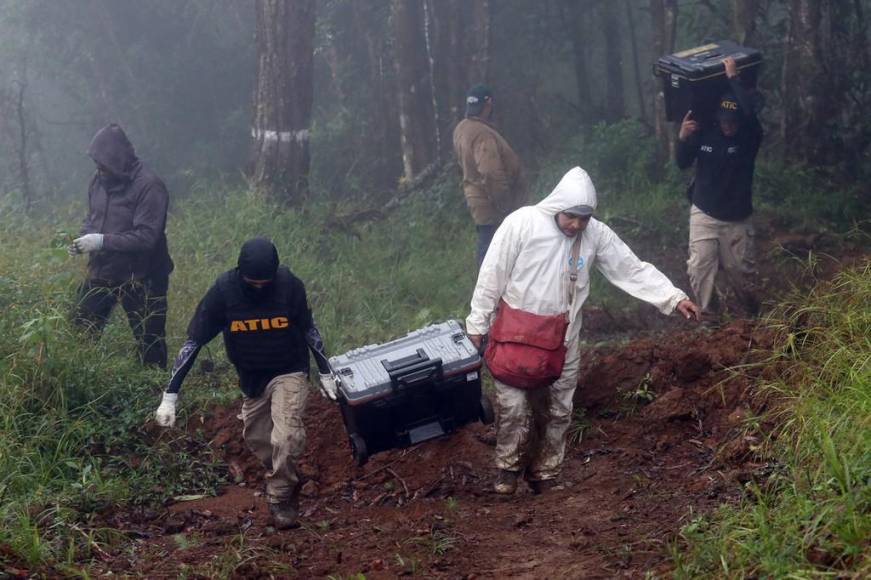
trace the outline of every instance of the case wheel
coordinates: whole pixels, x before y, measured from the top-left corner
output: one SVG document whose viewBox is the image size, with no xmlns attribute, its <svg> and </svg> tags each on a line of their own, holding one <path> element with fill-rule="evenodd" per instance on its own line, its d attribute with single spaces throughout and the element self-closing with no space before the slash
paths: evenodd
<svg viewBox="0 0 871 580">
<path fill-rule="evenodd" d="M 358 466 L 363 466 L 368 460 L 368 454 L 366 444 L 362 437 L 358 434 L 354 433 L 349 436 L 350 444 L 354 460 Z"/>
<path fill-rule="evenodd" d="M 495 419 L 494 409 L 490 400 L 487 396 L 482 394 L 480 402 L 480 407 L 479 411 L 480 415 L 480 420 L 483 424 L 488 425 L 493 423 Z"/>
</svg>

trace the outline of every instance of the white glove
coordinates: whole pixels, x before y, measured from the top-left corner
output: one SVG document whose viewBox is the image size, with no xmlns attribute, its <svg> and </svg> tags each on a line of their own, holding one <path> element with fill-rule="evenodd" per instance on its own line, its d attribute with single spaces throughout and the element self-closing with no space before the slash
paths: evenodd
<svg viewBox="0 0 871 580">
<path fill-rule="evenodd" d="M 336 401 L 337 399 L 337 384 L 336 377 L 331 373 L 319 373 L 319 377 L 322 395 L 331 400 Z"/>
<path fill-rule="evenodd" d="M 171 427 L 175 425 L 176 402 L 178 397 L 178 393 L 167 393 L 165 392 L 158 408 L 155 413 L 155 419 L 158 425 L 162 427 Z"/>
<path fill-rule="evenodd" d="M 86 234 L 74 240 L 72 245 L 69 250 L 71 254 L 74 252 L 79 254 L 99 251 L 103 246 L 103 234 L 95 233 L 90 234 Z"/>
</svg>

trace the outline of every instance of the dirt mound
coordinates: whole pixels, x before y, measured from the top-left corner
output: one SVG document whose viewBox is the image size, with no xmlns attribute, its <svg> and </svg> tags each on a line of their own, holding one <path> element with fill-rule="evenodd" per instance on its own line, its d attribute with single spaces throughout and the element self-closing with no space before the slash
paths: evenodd
<svg viewBox="0 0 871 580">
<path fill-rule="evenodd" d="M 364 498 L 385 505 L 401 505 L 411 498 L 449 495 L 456 485 L 465 485 L 476 477 L 470 475 L 473 463 L 481 463 L 491 448 L 484 442 L 495 439 L 483 425 L 473 425 L 453 435 L 411 449 L 390 451 L 373 456 L 364 468 L 358 467 L 353 461 L 346 434 L 337 405 L 318 396 L 311 396 L 305 420 L 308 441 L 305 454 L 299 466 L 303 477 L 303 496 L 316 497 L 337 495 L 358 500 Z M 200 428 L 210 435 L 212 446 L 220 451 L 234 480 L 256 490 L 262 487 L 263 469 L 258 460 L 249 452 L 242 439 L 242 423 L 239 417 L 240 402 L 228 408 L 216 407 Z M 384 493 L 380 486 L 393 479 L 402 489 L 387 489 L 390 493 Z M 400 478 L 396 471 L 403 471 L 406 475 Z"/>
<path fill-rule="evenodd" d="M 560 486 L 550 494 L 535 497 L 525 488 L 509 499 L 497 497 L 490 491 L 495 473 L 492 465 L 494 430 L 476 423 L 451 436 L 407 449 L 376 454 L 362 469 L 354 464 L 337 406 L 313 394 L 306 417 L 309 442 L 300 468 L 305 478 L 302 505 L 304 529 L 283 533 L 272 531 L 262 496 L 262 469 L 243 445 L 237 406 L 215 409 L 202 426 L 227 462 L 230 484 L 218 497 L 176 504 L 138 526 L 141 539 L 131 554 L 120 555 L 105 566 L 113 572 L 175 575 L 183 563 L 189 577 L 207 577 L 233 570 L 236 576 L 318 577 L 363 572 L 368 579 L 418 574 L 428 577 L 517 578 L 639 577 L 646 570 L 667 571 L 669 559 L 667 541 L 694 515 L 740 495 L 740 484 L 761 470 L 750 451 L 754 436 L 744 421 L 752 415 L 753 401 L 748 398 L 746 377 L 729 375 L 725 368 L 753 361 L 755 349 L 769 347 L 770 337 L 744 320 L 714 331 L 685 331 L 633 341 L 622 347 L 585 350 L 576 401 L 577 411 Z"/>
<path fill-rule="evenodd" d="M 592 409 L 613 404 L 620 400 L 628 404 L 650 402 L 644 412 L 649 419 L 668 419 L 685 418 L 685 411 L 690 408 L 694 415 L 717 414 L 734 407 L 743 395 L 747 385 L 738 378 L 726 382 L 725 369 L 748 363 L 756 350 L 771 348 L 771 333 L 757 331 L 751 321 L 739 320 L 711 333 L 686 332 L 637 340 L 620 349 L 598 349 L 586 352 L 583 359 L 580 382 L 576 397 L 577 404 Z"/>
</svg>

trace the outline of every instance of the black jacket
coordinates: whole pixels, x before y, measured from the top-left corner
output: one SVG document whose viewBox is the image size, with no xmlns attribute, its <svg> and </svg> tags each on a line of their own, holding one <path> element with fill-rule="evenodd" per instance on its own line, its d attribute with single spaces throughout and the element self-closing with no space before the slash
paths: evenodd
<svg viewBox="0 0 871 580">
<path fill-rule="evenodd" d="M 756 104 L 749 97 L 739 82 L 735 78 L 729 82 L 744 115 L 738 133 L 732 137 L 726 137 L 716 123 L 702 127 L 691 137 L 685 141 L 678 141 L 676 148 L 676 163 L 683 170 L 696 163 L 696 174 L 688 193 L 693 204 L 711 217 L 724 221 L 740 221 L 752 215 L 752 186 L 756 157 L 764 134 L 756 116 Z"/>
<path fill-rule="evenodd" d="M 223 334 L 226 350 L 239 375 L 241 388 L 247 397 L 259 397 L 271 379 L 279 375 L 297 372 L 309 373 L 309 349 L 314 354 L 320 372 L 327 373 L 329 368 L 322 341 L 308 305 L 304 284 L 285 267 L 279 267 L 275 278 L 265 293 L 252 294 L 236 268 L 221 274 L 200 302 L 188 327 L 188 338 L 177 357 L 167 392 L 177 392 L 201 348 L 219 334 Z"/>
<path fill-rule="evenodd" d="M 102 250 L 91 254 L 88 266 L 90 279 L 114 283 L 119 283 L 132 279 L 158 278 L 167 276 L 173 269 L 165 234 L 168 203 L 168 193 L 162 180 L 143 166 L 136 156 L 133 147 L 121 128 L 116 125 L 109 125 L 97 133 L 89 147 L 88 153 L 94 161 L 109 168 L 117 177 L 110 179 L 102 178 L 97 171 L 89 184 L 89 211 L 81 229 L 81 234 L 104 233 Z"/>
</svg>

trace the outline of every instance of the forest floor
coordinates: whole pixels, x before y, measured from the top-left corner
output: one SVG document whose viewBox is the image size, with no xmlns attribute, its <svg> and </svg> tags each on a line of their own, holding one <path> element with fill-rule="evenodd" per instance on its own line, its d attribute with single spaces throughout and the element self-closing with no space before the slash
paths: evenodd
<svg viewBox="0 0 871 580">
<path fill-rule="evenodd" d="M 103 526 L 121 531 L 131 541 L 98 552 L 89 573 L 149 577 L 393 578 L 401 575 L 434 578 L 630 578 L 669 575 L 679 532 L 701 514 L 741 497 L 746 482 L 764 480 L 775 468 L 753 453 L 767 426 L 758 419 L 766 403 L 754 394 L 754 383 L 765 367 L 736 372 L 731 368 L 763 360 L 772 343 L 772 332 L 757 321 L 735 319 L 713 328 L 662 317 L 646 306 L 628 313 L 594 309 L 585 310 L 585 346 L 573 425 L 559 487 L 538 497 L 521 485 L 514 497 L 498 497 L 493 491 L 495 429 L 475 423 L 448 437 L 375 455 L 363 468 L 354 464 L 337 405 L 316 396 L 311 397 L 305 420 L 309 443 L 300 469 L 304 477 L 300 530 L 273 530 L 263 495 L 262 467 L 243 445 L 238 403 L 188 419 L 187 430 L 203 430 L 226 464 L 230 483 L 216 496 L 173 502 L 161 509 L 107 510 L 99 516 Z M 841 262 L 863 257 L 865 249 L 815 236 L 788 235 L 770 231 L 760 252 L 761 279 L 772 301 L 803 281 L 809 251 L 837 254 Z M 684 256 L 666 252 L 652 260 L 681 285 Z M 840 268 L 840 262 L 826 258 L 817 264 L 815 275 L 824 277 Z M 784 250 L 798 258 L 783 260 Z"/>
</svg>

